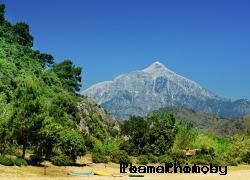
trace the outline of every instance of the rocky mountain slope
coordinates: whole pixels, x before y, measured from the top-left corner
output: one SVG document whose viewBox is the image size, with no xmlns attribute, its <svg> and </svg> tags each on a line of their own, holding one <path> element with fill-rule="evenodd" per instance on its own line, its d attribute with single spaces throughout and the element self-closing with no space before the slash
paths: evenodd
<svg viewBox="0 0 250 180">
<path fill-rule="evenodd" d="M 132 115 L 137 115 L 144 116 L 153 111 L 163 107 L 184 106 L 199 111 L 212 113 L 227 117 L 234 117 L 243 116 L 250 113 L 250 102 L 246 100 L 231 101 L 217 96 L 197 83 L 179 75 L 165 67 L 161 62 L 156 62 L 145 69 L 139 71 L 135 71 L 127 74 L 123 74 L 117 77 L 112 81 L 107 81 L 96 84 L 84 91 L 83 94 L 93 99 L 110 112 L 116 117 L 121 119 L 125 119 Z"/>
<path fill-rule="evenodd" d="M 79 102 L 77 107 L 78 111 L 78 119 L 79 123 L 78 124 L 78 129 L 86 135 L 91 135 L 100 139 L 109 137 L 114 136 L 120 131 L 120 126 L 118 121 L 117 121 L 110 115 L 99 105 L 89 98 L 83 96 L 81 102 Z"/>
</svg>

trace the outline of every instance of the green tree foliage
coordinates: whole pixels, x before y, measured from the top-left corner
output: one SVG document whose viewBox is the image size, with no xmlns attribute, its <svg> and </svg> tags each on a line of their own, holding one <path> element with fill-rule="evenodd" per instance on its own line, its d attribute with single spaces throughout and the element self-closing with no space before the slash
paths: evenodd
<svg viewBox="0 0 250 180">
<path fill-rule="evenodd" d="M 123 135 L 125 135 L 129 137 L 129 139 L 128 143 L 130 143 L 131 147 L 129 148 L 133 149 L 133 154 L 136 155 L 142 153 L 147 142 L 147 131 L 149 130 L 147 121 L 142 118 L 143 117 L 135 116 L 131 116 L 129 120 L 124 122 L 124 125 L 123 125 L 121 130 Z"/>
<path fill-rule="evenodd" d="M 170 151 L 173 145 L 175 138 L 175 136 L 177 132 L 176 121 L 173 115 L 165 112 L 160 112 L 158 113 L 154 113 L 150 115 L 147 119 L 149 123 L 148 139 L 146 147 L 147 151 L 154 154 L 155 155 L 162 155 Z"/>
<path fill-rule="evenodd" d="M 168 155 L 162 155 L 161 157 L 160 155 L 158 159 L 159 163 L 170 163 L 174 162 L 172 158 Z"/>
<path fill-rule="evenodd" d="M 63 83 L 64 87 L 70 91 L 75 92 L 75 91 L 79 91 L 81 86 L 81 68 L 74 65 L 71 60 L 64 60 L 64 61 L 58 64 L 55 64 L 53 67 L 53 71 L 56 73 Z"/>
<path fill-rule="evenodd" d="M 131 163 L 131 160 L 129 156 L 128 157 L 128 153 L 122 150 L 122 151 L 115 152 L 111 154 L 111 161 L 115 163 Z"/>
<path fill-rule="evenodd" d="M 137 160 L 137 164 L 146 165 L 149 163 L 149 159 L 147 155 L 143 155 L 139 156 Z"/>
<path fill-rule="evenodd" d="M 16 164 L 14 165 L 21 166 L 27 166 L 28 164 L 26 160 L 20 158 L 16 158 L 14 163 Z"/>
<path fill-rule="evenodd" d="M 0 75 L 0 91 L 5 98 L 6 103 L 8 103 L 12 97 L 13 95 L 13 93 L 15 82 L 14 83 L 15 74 L 12 73 L 17 71 L 17 70 L 13 63 L 7 61 L 6 59 L 0 58 L 0 70 L 1 68 Z"/>
<path fill-rule="evenodd" d="M 44 109 L 43 106 L 44 103 L 42 97 L 42 91 L 41 87 L 35 77 L 29 76 L 21 79 L 18 87 L 15 92 L 15 101 L 13 107 L 14 111 L 11 120 L 9 121 L 9 125 L 14 137 L 16 138 L 18 143 L 22 145 L 23 149 L 22 154 L 22 158 L 26 157 L 25 156 L 25 152 L 27 148 L 29 143 L 34 140 L 35 142 L 36 133 L 40 130 L 42 122 Z"/>
<path fill-rule="evenodd" d="M 92 161 L 95 163 L 108 163 L 109 160 L 108 157 L 100 153 L 94 152 L 92 154 Z"/>
<path fill-rule="evenodd" d="M 172 148 L 177 130 L 174 116 L 172 114 L 161 112 L 153 113 L 145 119 L 141 117 L 132 116 L 128 121 L 124 122 L 122 129 L 122 134 L 128 136 L 129 140 L 126 142 L 122 142 L 122 146 L 124 149 L 128 148 L 128 150 L 132 154 L 138 155 L 144 153 L 146 154 L 151 153 L 155 155 L 162 155 L 168 152 Z M 129 149 L 133 149 L 131 152 Z"/>
<path fill-rule="evenodd" d="M 55 121 L 63 126 L 74 126 L 76 120 L 75 117 L 77 110 L 77 106 L 76 101 L 77 103 L 77 98 L 72 94 L 68 92 L 62 91 L 54 95 L 55 96 L 51 98 L 51 102 L 49 110 L 49 115 L 53 117 Z"/>
<path fill-rule="evenodd" d="M 109 138 L 111 139 L 106 139 L 103 144 L 103 150 L 105 155 L 109 155 L 115 152 L 118 152 L 120 150 L 119 146 L 119 142 L 118 142 L 113 138 Z"/>
<path fill-rule="evenodd" d="M 226 157 L 229 160 L 227 161 L 232 161 L 233 159 L 238 163 L 244 162 L 245 163 L 250 164 L 250 134 L 249 132 L 245 132 L 234 136 L 233 138 L 233 142 L 230 147 Z"/>
<path fill-rule="evenodd" d="M 79 132 L 68 129 L 64 129 L 63 131 L 60 131 L 58 142 L 56 147 L 59 147 L 63 154 L 70 157 L 73 162 L 76 160 L 77 156 L 81 156 L 85 154 L 86 150 L 83 137 L 82 136 Z"/>
<path fill-rule="evenodd" d="M 59 166 L 69 166 L 74 165 L 74 162 L 67 156 L 59 155 L 61 156 L 54 156 L 50 159 L 52 163 L 53 164 Z"/>
<path fill-rule="evenodd" d="M 175 139 L 173 149 L 175 150 L 179 150 L 190 149 L 194 148 L 194 146 L 195 140 L 198 134 L 197 130 L 194 129 L 193 126 L 192 122 L 189 122 L 185 125 L 178 124 L 178 132 Z"/>
<path fill-rule="evenodd" d="M 40 62 L 43 66 L 44 67 L 49 67 L 54 64 L 54 57 L 52 55 L 44 53 L 42 53 L 39 51 L 34 51 L 34 56 L 36 56 L 36 57 Z"/>
<path fill-rule="evenodd" d="M 29 30 L 29 26 L 25 23 L 18 23 L 14 25 L 13 28 L 14 35 L 16 35 L 17 42 L 21 45 L 32 47 L 33 45 L 33 37 L 30 35 Z"/>
<path fill-rule="evenodd" d="M 99 117 L 95 114 L 93 114 L 91 118 L 91 120 L 89 124 L 89 130 L 92 135 L 93 133 L 93 136 L 102 141 L 104 141 L 105 135 L 104 127 L 103 126 L 101 122 Z"/>
<path fill-rule="evenodd" d="M 7 157 L 4 155 L 0 155 L 0 164 L 2 165 L 9 166 L 13 166 L 14 164 L 13 160 L 11 158 Z"/>
<path fill-rule="evenodd" d="M 0 24 L 2 24 L 5 20 L 5 5 L 4 4 L 0 4 Z"/>
<path fill-rule="evenodd" d="M 195 145 L 193 145 L 197 148 L 201 148 L 202 147 L 207 148 L 211 148 L 215 146 L 215 143 L 213 139 L 209 134 L 203 133 L 199 133 L 196 138 L 195 143 Z"/>
<path fill-rule="evenodd" d="M 11 153 L 11 147 L 21 146 L 22 150 L 22 156 L 24 159 L 27 148 L 35 154 L 31 157 L 38 157 L 40 163 L 43 157 L 47 159 L 55 155 L 62 156 L 66 156 L 74 161 L 78 155 L 82 155 L 85 153 L 84 136 L 78 131 L 77 112 L 77 104 L 80 98 L 75 92 L 79 90 L 81 81 L 81 68 L 77 67 L 70 61 L 64 61 L 52 67 L 54 63 L 54 59 L 52 55 L 40 52 L 31 48 L 33 44 L 33 38 L 29 31 L 29 26 L 25 23 L 17 23 L 13 25 L 4 18 L 5 5 L 0 5 L 0 107 L 0 153 Z"/>
<path fill-rule="evenodd" d="M 8 132 L 6 131 L 7 127 L 7 123 L 9 120 L 11 116 L 11 105 L 7 103 L 6 96 L 3 92 L 1 93 L 0 94 L 0 154 L 6 153 L 5 152 L 6 150 L 10 144 L 10 139 L 11 139 Z"/>
</svg>

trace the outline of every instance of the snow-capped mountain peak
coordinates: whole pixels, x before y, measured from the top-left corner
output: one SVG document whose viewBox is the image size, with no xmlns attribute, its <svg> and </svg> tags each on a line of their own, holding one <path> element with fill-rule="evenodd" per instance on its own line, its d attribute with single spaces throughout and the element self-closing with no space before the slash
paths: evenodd
<svg viewBox="0 0 250 180">
<path fill-rule="evenodd" d="M 161 71 L 172 72 L 172 73 L 174 72 L 165 67 L 165 65 L 164 65 L 158 61 L 157 61 L 155 62 L 146 68 L 142 70 L 143 72 L 152 73 L 156 72 L 157 71 Z"/>
</svg>

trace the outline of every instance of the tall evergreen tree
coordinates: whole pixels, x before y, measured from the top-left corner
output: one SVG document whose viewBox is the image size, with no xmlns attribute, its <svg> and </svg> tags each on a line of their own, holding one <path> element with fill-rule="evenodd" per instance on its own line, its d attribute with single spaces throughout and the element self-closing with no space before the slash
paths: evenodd
<svg viewBox="0 0 250 180">
<path fill-rule="evenodd" d="M 72 62 L 71 60 L 65 60 L 60 63 L 53 66 L 53 70 L 58 76 L 61 80 L 62 81 L 65 88 L 72 92 L 76 92 L 80 90 L 81 84 L 81 73 L 82 69 L 80 67 L 76 67 Z"/>
</svg>

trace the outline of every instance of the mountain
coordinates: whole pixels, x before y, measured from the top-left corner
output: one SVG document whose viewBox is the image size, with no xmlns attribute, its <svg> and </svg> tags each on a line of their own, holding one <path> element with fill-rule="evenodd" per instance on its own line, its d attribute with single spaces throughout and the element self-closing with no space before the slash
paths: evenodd
<svg viewBox="0 0 250 180">
<path fill-rule="evenodd" d="M 228 137 L 232 136 L 240 132 L 245 131 L 249 131 L 250 129 L 250 121 L 249 117 L 243 117 L 235 119 L 232 119 L 221 117 L 217 115 L 210 113 L 200 112 L 184 107 L 166 107 L 158 110 L 157 111 L 169 112 L 173 113 L 176 118 L 180 121 L 185 124 L 190 121 L 194 124 L 194 127 L 196 127 L 200 130 L 221 136 Z"/>
<path fill-rule="evenodd" d="M 92 98 L 116 117 L 120 119 L 125 119 L 132 115 L 137 115 L 144 116 L 153 111 L 163 107 L 184 106 L 196 110 L 196 111 L 209 112 L 223 116 L 232 118 L 233 117 L 243 116 L 250 113 L 250 101 L 241 99 L 242 100 L 233 101 L 219 97 L 213 93 L 207 90 L 197 83 L 184 77 L 179 75 L 165 67 L 161 62 L 156 62 L 142 70 L 120 75 L 112 81 L 107 81 L 96 84 L 92 86 L 83 92 L 84 95 Z"/>
</svg>

